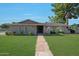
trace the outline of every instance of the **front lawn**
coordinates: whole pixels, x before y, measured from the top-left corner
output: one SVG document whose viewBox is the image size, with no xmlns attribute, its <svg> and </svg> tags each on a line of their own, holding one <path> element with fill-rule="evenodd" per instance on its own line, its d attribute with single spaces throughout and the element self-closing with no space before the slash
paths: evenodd
<svg viewBox="0 0 79 59">
<path fill-rule="evenodd" d="M 13 56 L 18 56 L 16 55 L 21 56 L 31 56 L 35 55 L 35 48 L 36 40 L 36 36 L 0 36 L 0 55 L 10 55 L 8 56 L 12 55 Z"/>
<path fill-rule="evenodd" d="M 45 38 L 48 43 L 50 49 L 54 55 L 59 56 L 79 56 L 79 34 L 65 34 L 67 35 L 59 36 L 45 36 Z"/>
</svg>

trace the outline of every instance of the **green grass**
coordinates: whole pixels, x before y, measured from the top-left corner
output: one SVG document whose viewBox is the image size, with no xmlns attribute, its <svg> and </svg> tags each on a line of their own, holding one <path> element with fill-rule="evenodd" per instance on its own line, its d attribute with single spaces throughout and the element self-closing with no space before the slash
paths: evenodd
<svg viewBox="0 0 79 59">
<path fill-rule="evenodd" d="M 59 56 L 79 56 L 79 34 L 67 34 L 69 35 L 57 36 L 45 36 L 46 40 L 48 43 L 50 49 L 54 55 Z"/>
<path fill-rule="evenodd" d="M 35 55 L 35 48 L 36 40 L 36 36 L 0 36 L 0 56 L 3 55 L 16 56 L 31 56 Z"/>
</svg>

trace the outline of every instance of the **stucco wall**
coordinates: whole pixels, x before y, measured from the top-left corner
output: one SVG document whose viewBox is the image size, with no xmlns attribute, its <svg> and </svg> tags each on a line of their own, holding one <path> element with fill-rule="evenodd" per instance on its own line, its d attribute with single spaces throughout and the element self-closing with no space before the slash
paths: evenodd
<svg viewBox="0 0 79 59">
<path fill-rule="evenodd" d="M 36 34 L 37 30 L 36 26 L 27 26 L 27 32 L 30 33 Z"/>
<path fill-rule="evenodd" d="M 50 30 L 51 31 L 55 30 L 56 32 L 56 29 L 60 29 L 65 33 L 70 33 L 70 32 L 67 28 L 63 26 L 57 27 L 53 26 L 53 27 L 44 26 L 44 33 L 50 34 Z"/>
<path fill-rule="evenodd" d="M 52 31 L 57 28 L 55 27 L 44 26 L 44 33 L 50 34 L 50 31 Z"/>
<path fill-rule="evenodd" d="M 59 27 L 63 30 L 63 32 L 67 34 L 71 32 L 65 27 L 63 26 Z"/>
<path fill-rule="evenodd" d="M 34 26 L 11 26 L 8 31 L 11 32 L 16 32 L 16 34 L 20 34 L 22 31 L 24 34 L 28 34 L 31 33 L 36 34 L 36 27 Z"/>
<path fill-rule="evenodd" d="M 8 32 L 16 32 L 16 34 L 17 34 L 21 33 L 19 31 L 19 26 L 10 26 L 8 30 Z"/>
<path fill-rule="evenodd" d="M 8 31 L 11 32 L 16 32 L 16 34 L 20 34 L 22 32 L 25 34 L 34 33 L 32 34 L 37 34 L 37 26 L 33 26 L 31 25 L 27 26 L 19 25 L 21 26 L 16 25 L 18 26 L 11 26 Z M 57 28 L 59 28 L 55 26 L 51 27 L 45 26 L 43 28 L 43 33 L 45 34 L 47 34 L 45 33 L 50 34 L 50 31 L 52 31 L 56 29 Z M 66 27 L 59 26 L 61 27 L 58 27 L 64 31 L 64 33 L 70 33 Z M 79 29 L 77 32 L 79 33 Z"/>
<path fill-rule="evenodd" d="M 77 27 L 76 32 L 77 33 L 79 33 L 79 27 Z"/>
</svg>

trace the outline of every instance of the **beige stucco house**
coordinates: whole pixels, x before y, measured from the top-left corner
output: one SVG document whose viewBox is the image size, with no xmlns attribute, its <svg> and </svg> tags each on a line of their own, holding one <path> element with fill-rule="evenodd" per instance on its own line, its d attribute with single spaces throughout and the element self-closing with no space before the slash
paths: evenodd
<svg viewBox="0 0 79 59">
<path fill-rule="evenodd" d="M 41 23 L 33 21 L 29 19 L 27 19 L 27 20 L 13 24 L 11 24 L 8 30 L 8 32 L 15 32 L 17 34 L 23 33 L 24 34 L 29 34 L 30 33 L 37 34 L 41 33 L 42 34 L 47 34 L 45 33 L 50 34 L 50 31 L 52 31 L 56 29 L 59 29 L 64 31 L 64 33 L 69 33 L 69 30 L 67 29 L 67 25 L 63 24 L 58 24 L 54 23 L 56 24 L 52 23 Z"/>
</svg>

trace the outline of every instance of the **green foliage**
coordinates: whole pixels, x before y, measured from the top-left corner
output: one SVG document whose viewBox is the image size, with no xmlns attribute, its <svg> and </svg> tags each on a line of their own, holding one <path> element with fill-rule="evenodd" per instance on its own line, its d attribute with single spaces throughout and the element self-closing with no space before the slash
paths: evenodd
<svg viewBox="0 0 79 59">
<path fill-rule="evenodd" d="M 50 33 L 51 34 L 64 34 L 64 31 L 60 28 L 56 28 L 55 30 L 51 30 Z"/>
<path fill-rule="evenodd" d="M 27 33 L 29 34 L 24 34 L 24 32 L 20 32 L 18 35 L 16 32 L 6 32 L 6 36 L 7 35 L 11 36 L 9 35 L 13 35 L 17 36 L 15 35 L 19 36 L 23 36 L 28 35 L 30 36 L 35 35 L 31 32 Z"/>
<path fill-rule="evenodd" d="M 7 29 L 8 27 L 9 29 L 9 24 L 2 24 L 0 27 L 3 28 Z"/>
<path fill-rule="evenodd" d="M 56 28 L 55 32 L 58 34 L 64 34 L 64 31 L 60 28 Z"/>
<path fill-rule="evenodd" d="M 50 31 L 50 34 L 56 34 L 56 32 L 54 31 Z"/>
<path fill-rule="evenodd" d="M 60 23 L 61 22 L 61 23 L 65 23 L 68 24 L 68 19 L 73 19 L 71 18 L 77 19 L 79 16 L 79 4 L 77 3 L 55 3 L 57 4 L 52 4 L 52 10 L 55 14 L 56 15 L 50 18 L 52 20 L 57 20 L 55 21 Z M 59 21 L 59 20 L 60 20 L 60 21 Z"/>
<path fill-rule="evenodd" d="M 20 32 L 20 35 L 24 35 L 24 33 L 22 32 Z"/>
<path fill-rule="evenodd" d="M 55 56 L 79 56 L 79 34 L 65 34 L 62 36 L 55 36 L 57 35 L 53 36 L 45 36 L 45 38 L 48 43 L 50 49 Z"/>
<path fill-rule="evenodd" d="M 31 32 L 29 32 L 28 35 L 35 35 Z"/>
<path fill-rule="evenodd" d="M 70 26 L 72 28 L 70 29 L 76 30 L 77 28 L 77 24 L 74 24 Z"/>
<path fill-rule="evenodd" d="M 3 55 L 7 56 L 5 55 L 10 56 L 34 56 L 35 54 L 36 38 L 37 40 L 36 36 L 0 36 L 0 56 L 5 56 Z"/>
<path fill-rule="evenodd" d="M 62 22 L 63 24 L 63 21 L 60 21 L 63 19 L 61 19 L 57 16 L 53 16 L 49 17 L 50 21 L 54 23 L 61 23 Z"/>
<path fill-rule="evenodd" d="M 10 32 L 5 32 L 6 35 L 14 35 L 14 33 Z"/>
</svg>

